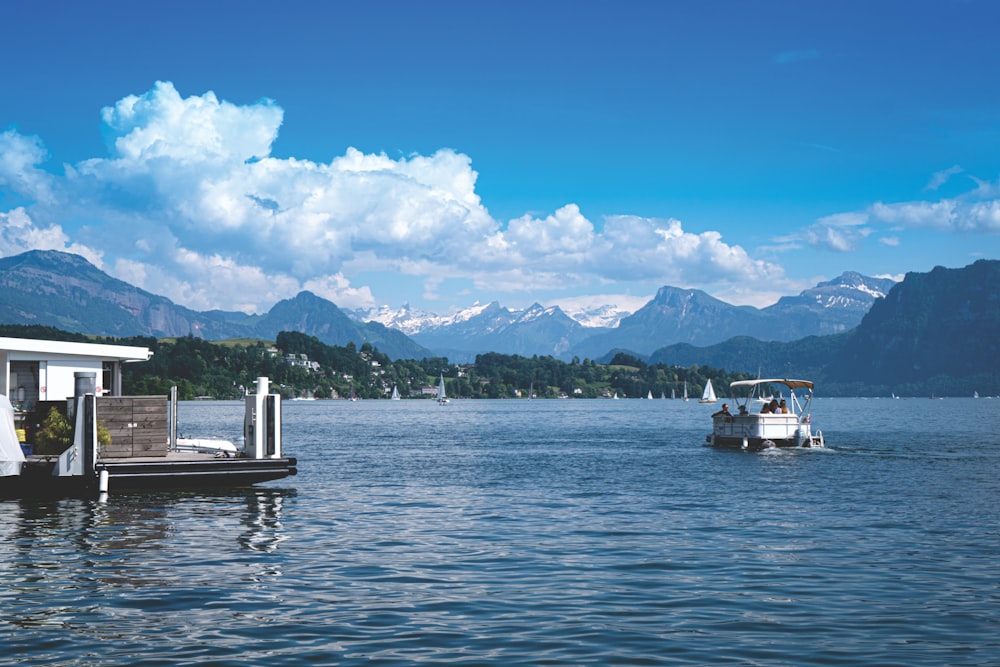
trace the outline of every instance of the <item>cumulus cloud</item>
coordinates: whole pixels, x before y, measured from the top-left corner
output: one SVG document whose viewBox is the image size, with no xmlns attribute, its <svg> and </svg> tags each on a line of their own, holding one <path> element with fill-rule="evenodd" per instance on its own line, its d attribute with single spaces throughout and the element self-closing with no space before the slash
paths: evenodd
<svg viewBox="0 0 1000 667">
<path fill-rule="evenodd" d="M 557 270 L 609 280 L 642 280 L 663 283 L 670 282 L 683 284 L 704 283 L 735 279 L 772 279 L 781 276 L 781 269 L 775 265 L 750 258 L 742 247 L 725 244 L 718 233 L 713 231 L 696 234 L 685 232 L 679 220 L 648 218 L 624 215 L 608 216 L 603 220 L 603 230 L 598 232 L 595 225 L 584 217 L 577 206 L 570 204 L 544 218 L 524 217 L 511 221 L 506 230 L 498 234 L 496 244 L 506 250 L 505 259 L 518 258 L 524 263 L 541 262 L 547 270 Z"/>
<path fill-rule="evenodd" d="M 182 98 L 170 82 L 158 82 L 143 96 L 129 95 L 101 112 L 108 147 L 114 161 L 110 164 L 143 165 L 154 166 L 160 158 L 171 164 L 218 162 L 224 163 L 241 162 L 269 155 L 283 117 L 283 111 L 267 99 L 250 106 L 239 106 L 217 99 L 214 93 Z M 95 161 L 95 164 L 109 164 L 105 161 Z"/>
<path fill-rule="evenodd" d="M 644 281 L 661 284 L 704 285 L 717 281 L 776 279 L 783 275 L 779 266 L 752 258 L 742 247 L 725 243 L 718 232 L 689 233 L 679 220 L 620 215 L 592 221 L 573 203 L 544 216 L 527 215 L 502 223 L 491 216 L 476 193 L 477 174 L 468 156 L 449 149 L 397 158 L 350 149 L 326 163 L 270 155 L 283 120 L 283 110 L 268 98 L 242 106 L 218 99 L 213 93 L 183 97 L 170 82 L 157 82 L 147 93 L 122 98 L 100 114 L 108 154 L 68 166 L 61 177 L 39 169 L 47 156 L 40 140 L 9 131 L 0 136 L 0 183 L 31 202 L 4 215 L 7 223 L 0 250 L 8 254 L 30 247 L 57 247 L 101 259 L 116 276 L 195 309 L 224 308 L 258 312 L 304 288 L 340 303 L 361 306 L 375 303 L 369 288 L 352 284 L 362 273 L 389 270 L 424 281 L 425 294 L 436 296 L 444 282 L 459 279 L 494 291 L 552 288 L 585 282 Z"/>
<path fill-rule="evenodd" d="M 0 134 L 0 188 L 11 193 L 15 193 L 24 199 L 45 202 L 50 202 L 53 198 L 51 191 L 51 177 L 38 167 L 49 157 L 39 137 L 21 135 L 16 130 L 10 129 Z"/>
<path fill-rule="evenodd" d="M 84 257 L 99 268 L 102 264 L 102 253 L 85 245 L 72 242 L 59 225 L 40 226 L 36 224 L 22 206 L 7 212 L 0 212 L 0 256 L 10 256 L 33 250 L 57 250 L 74 253 Z"/>
</svg>

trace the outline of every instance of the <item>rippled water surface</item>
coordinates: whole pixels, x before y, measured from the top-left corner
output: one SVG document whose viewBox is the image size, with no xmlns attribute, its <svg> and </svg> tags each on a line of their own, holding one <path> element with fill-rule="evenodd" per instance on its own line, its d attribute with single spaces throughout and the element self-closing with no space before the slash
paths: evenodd
<svg viewBox="0 0 1000 667">
<path fill-rule="evenodd" d="M 991 416 L 1000 412 L 1000 399 L 905 400 L 817 399 L 813 422 L 826 436 L 828 449 L 751 454 L 704 447 L 712 406 L 657 400 L 456 401 L 445 407 L 429 401 L 285 402 L 285 453 L 298 457 L 300 475 L 250 490 L 112 495 L 106 504 L 90 501 L 0 501 L 0 657 L 24 665 L 301 665 L 488 664 L 641 665 L 1000 665 L 1000 436 Z M 242 425 L 242 403 L 182 403 L 180 423 L 185 434 L 236 437 Z"/>
</svg>

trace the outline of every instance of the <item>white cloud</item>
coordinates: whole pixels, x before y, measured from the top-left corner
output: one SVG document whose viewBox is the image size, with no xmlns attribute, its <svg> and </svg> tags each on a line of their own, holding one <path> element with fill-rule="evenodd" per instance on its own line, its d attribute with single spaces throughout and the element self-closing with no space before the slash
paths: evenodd
<svg viewBox="0 0 1000 667">
<path fill-rule="evenodd" d="M 867 225 L 869 218 L 867 214 L 857 213 L 845 213 L 828 216 L 821 219 L 815 224 L 802 230 L 797 236 L 814 248 L 824 249 L 842 253 L 856 250 L 862 241 L 874 231 Z"/>
<path fill-rule="evenodd" d="M 984 202 L 979 202 L 970 206 L 966 214 L 960 216 L 957 225 L 961 231 L 972 233 L 986 233 L 993 234 L 1000 233 L 1000 201 L 995 200 Z"/>
<path fill-rule="evenodd" d="M 32 136 L 24 136 L 12 129 L 0 133 L 0 188 L 10 191 L 30 200 L 48 202 L 52 200 L 51 185 L 51 176 L 37 167 L 49 157 L 40 138 Z"/>
<path fill-rule="evenodd" d="M 942 186 L 953 176 L 962 173 L 964 170 L 958 164 L 951 167 L 937 172 L 932 175 L 931 179 L 925 187 L 925 190 L 933 191 L 938 189 Z"/>
<path fill-rule="evenodd" d="M 0 212 L 0 256 L 11 256 L 31 250 L 57 250 L 78 254 L 97 266 L 102 266 L 102 253 L 85 245 L 72 242 L 59 225 L 40 226 L 35 223 L 22 206 L 7 212 Z"/>
<path fill-rule="evenodd" d="M 911 228 L 945 230 L 952 228 L 955 222 L 955 203 L 952 199 L 935 202 L 908 202 L 892 204 L 876 203 L 869 208 L 870 216 L 873 221 L 891 225 L 897 225 L 903 228 Z"/>
<path fill-rule="evenodd" d="M 884 225 L 896 233 L 904 233 L 908 230 L 926 230 L 947 233 L 994 235 L 1000 233 L 1000 183 L 993 183 L 970 177 L 976 185 L 974 189 L 957 197 L 930 201 L 914 201 L 890 203 L 876 202 L 863 211 L 843 213 L 822 218 L 815 224 L 784 240 L 804 240 L 814 247 L 843 252 L 855 251 L 864 239 L 871 235 L 876 225 Z M 934 174 L 926 189 L 936 190 L 953 175 L 964 172 L 960 167 L 955 166 Z M 902 241 L 899 235 L 879 237 L 879 243 L 897 247 Z"/>
<path fill-rule="evenodd" d="M 569 204 L 543 219 L 534 218 L 529 215 L 510 221 L 503 236 L 507 243 L 505 247 L 511 248 L 522 257 L 527 258 L 547 257 L 554 255 L 575 258 L 576 263 L 595 243 L 594 225 L 583 216 L 576 204 Z"/>
<path fill-rule="evenodd" d="M 657 219 L 623 215 L 605 217 L 602 232 L 597 232 L 594 224 L 584 217 L 577 206 L 570 204 L 543 219 L 526 216 L 512 221 L 497 244 L 507 250 L 501 258 L 507 262 L 516 257 L 542 275 L 558 280 L 560 271 L 602 280 L 646 280 L 660 283 L 701 284 L 733 279 L 777 278 L 782 271 L 775 265 L 752 259 L 741 247 L 725 244 L 717 232 L 694 234 L 684 231 L 681 222 L 675 219 Z"/>
<path fill-rule="evenodd" d="M 303 287 L 319 296 L 331 301 L 343 308 L 370 308 L 377 305 L 369 287 L 354 288 L 343 275 L 339 274 L 317 277 L 306 282 Z"/>
<path fill-rule="evenodd" d="M 526 215 L 502 224 L 487 213 L 476 191 L 477 174 L 468 156 L 448 149 L 395 159 L 350 148 L 328 163 L 270 157 L 283 117 L 282 109 L 269 99 L 242 106 L 218 99 L 212 92 L 183 98 L 170 82 L 158 82 L 145 94 L 128 96 L 101 112 L 108 153 L 67 167 L 64 176 L 52 176 L 36 168 L 46 157 L 41 141 L 9 131 L 2 138 L 9 151 L 0 167 L 3 182 L 34 201 L 20 215 L 54 221 L 47 227 L 33 225 L 20 246 L 5 236 L 7 247 L 81 248 L 87 257 L 103 257 L 118 277 L 194 309 L 220 308 L 258 312 L 304 288 L 342 304 L 366 306 L 375 302 L 369 289 L 351 284 L 361 273 L 390 270 L 422 281 L 427 296 L 438 296 L 443 285 L 459 280 L 493 292 L 556 289 L 585 284 L 630 281 L 705 287 L 730 281 L 782 280 L 782 270 L 775 264 L 754 259 L 740 246 L 727 244 L 718 232 L 688 233 L 679 220 L 621 215 L 591 222 L 575 204 L 567 204 L 545 217 Z"/>
<path fill-rule="evenodd" d="M 151 90 L 141 96 L 129 95 L 111 107 L 104 108 L 101 113 L 107 142 L 113 158 L 128 165 L 155 165 L 160 159 L 172 164 L 193 164 L 209 162 L 241 162 L 269 155 L 283 117 L 283 111 L 268 99 L 249 106 L 239 106 L 219 101 L 213 93 L 182 98 L 170 82 L 156 82 Z"/>
</svg>

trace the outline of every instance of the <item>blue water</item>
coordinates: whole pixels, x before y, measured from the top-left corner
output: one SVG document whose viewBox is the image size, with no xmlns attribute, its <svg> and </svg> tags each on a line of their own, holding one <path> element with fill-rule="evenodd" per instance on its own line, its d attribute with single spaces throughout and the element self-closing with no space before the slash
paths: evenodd
<svg viewBox="0 0 1000 667">
<path fill-rule="evenodd" d="M 714 450 L 703 445 L 712 407 L 678 401 L 622 400 L 455 401 L 446 407 L 430 401 L 285 402 L 285 453 L 299 457 L 299 476 L 242 491 L 115 494 L 105 504 L 82 500 L 0 502 L 0 657 L 24 665 L 439 665 L 998 665 L 1000 656 L 1000 400 L 817 399 L 813 427 L 823 430 L 829 449 L 754 453 Z M 187 435 L 237 436 L 243 419 L 240 402 L 181 404 L 181 430 Z"/>
</svg>

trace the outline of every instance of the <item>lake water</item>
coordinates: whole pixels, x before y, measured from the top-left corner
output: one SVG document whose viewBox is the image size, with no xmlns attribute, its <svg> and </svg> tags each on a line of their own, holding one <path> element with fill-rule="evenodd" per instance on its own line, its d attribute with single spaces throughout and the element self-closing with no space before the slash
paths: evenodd
<svg viewBox="0 0 1000 667">
<path fill-rule="evenodd" d="M 999 665 L 1000 652 L 1000 399 L 816 399 L 813 422 L 826 436 L 828 449 L 753 453 L 713 450 L 704 444 L 713 407 L 678 401 L 640 400 L 429 401 L 285 402 L 285 452 L 299 459 L 299 476 L 239 491 L 110 495 L 109 501 L 0 501 L 0 658 L 26 665 L 485 665 Z M 193 402 L 180 405 L 182 433 L 236 437 L 242 425 L 242 403 Z"/>
</svg>

